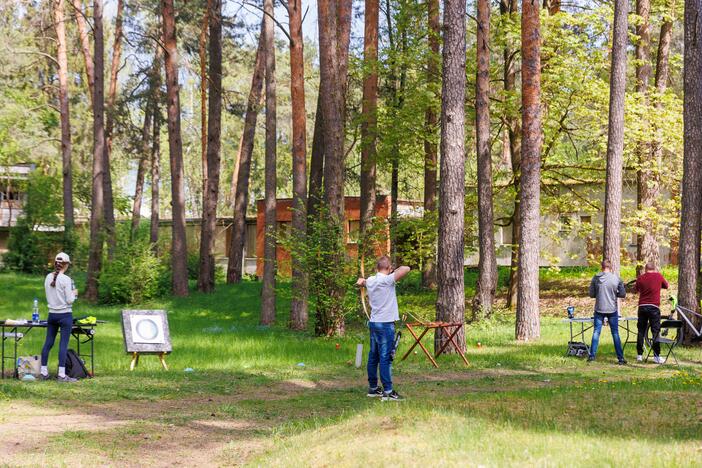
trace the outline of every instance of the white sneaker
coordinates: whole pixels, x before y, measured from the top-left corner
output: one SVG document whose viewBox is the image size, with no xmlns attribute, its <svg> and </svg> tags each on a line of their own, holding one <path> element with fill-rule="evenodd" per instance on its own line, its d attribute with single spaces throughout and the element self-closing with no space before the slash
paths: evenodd
<svg viewBox="0 0 702 468">
<path fill-rule="evenodd" d="M 666 360 L 664 357 L 656 356 L 654 356 L 653 361 L 658 364 L 664 364 Z"/>
<path fill-rule="evenodd" d="M 643 360 L 643 356 L 641 355 L 637 355 L 636 360 L 638 362 L 642 362 Z"/>
</svg>

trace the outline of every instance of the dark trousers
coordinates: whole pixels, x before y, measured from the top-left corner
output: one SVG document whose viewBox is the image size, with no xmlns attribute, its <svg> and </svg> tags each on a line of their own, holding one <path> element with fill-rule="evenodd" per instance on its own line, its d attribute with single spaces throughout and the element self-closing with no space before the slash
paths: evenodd
<svg viewBox="0 0 702 468">
<path fill-rule="evenodd" d="M 643 355 L 644 347 L 644 340 L 646 336 L 647 330 L 650 327 L 653 339 L 652 345 L 654 356 L 660 356 L 660 344 L 655 340 L 659 337 L 661 317 L 659 308 L 654 306 L 644 305 L 638 307 L 637 336 L 637 355 Z"/>
<path fill-rule="evenodd" d="M 41 365 L 46 366 L 48 362 L 48 356 L 55 342 L 56 336 L 60 329 L 59 355 L 59 367 L 65 367 L 68 346 L 71 334 L 73 322 L 72 313 L 58 313 L 60 314 L 49 313 L 47 322 L 48 324 L 45 342 L 42 350 Z"/>
</svg>

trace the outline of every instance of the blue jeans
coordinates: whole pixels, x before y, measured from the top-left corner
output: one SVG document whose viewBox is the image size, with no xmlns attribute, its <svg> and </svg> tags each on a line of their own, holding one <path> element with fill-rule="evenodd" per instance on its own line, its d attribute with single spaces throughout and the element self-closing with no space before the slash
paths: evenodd
<svg viewBox="0 0 702 468">
<path fill-rule="evenodd" d="M 380 377 L 383 387 L 383 392 L 388 392 L 392 391 L 391 359 L 391 352 L 394 344 L 395 328 L 393 322 L 369 322 L 370 338 L 370 348 L 367 366 L 369 388 L 374 389 L 378 387 L 378 366 L 380 370 Z"/>
<path fill-rule="evenodd" d="M 594 328 L 590 350 L 590 357 L 595 359 L 599 343 L 600 335 L 604 320 L 606 317 L 608 319 L 609 325 L 613 340 L 618 360 L 620 361 L 624 360 L 624 356 L 618 329 L 618 313 L 604 314 L 595 312 L 594 317 Z"/>
<path fill-rule="evenodd" d="M 47 322 L 48 324 L 45 342 L 42 350 L 41 365 L 46 366 L 48 362 L 48 358 L 50 351 L 54 345 L 56 336 L 60 329 L 59 356 L 59 367 L 65 367 L 68 346 L 71 335 L 73 322 L 72 313 L 49 313 Z"/>
</svg>

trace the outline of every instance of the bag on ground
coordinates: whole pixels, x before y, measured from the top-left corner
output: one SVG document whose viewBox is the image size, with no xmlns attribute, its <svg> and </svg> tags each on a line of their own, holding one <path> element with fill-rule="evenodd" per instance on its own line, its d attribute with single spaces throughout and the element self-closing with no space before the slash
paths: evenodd
<svg viewBox="0 0 702 468">
<path fill-rule="evenodd" d="M 40 374 L 41 361 L 39 356 L 35 355 L 33 356 L 21 356 L 17 358 L 17 378 L 22 379 L 26 375 L 32 375 L 38 378 Z"/>
<path fill-rule="evenodd" d="M 68 349 L 67 353 L 66 366 L 66 375 L 70 377 L 78 379 L 82 379 L 86 378 L 90 376 L 86 367 L 83 361 L 76 352 L 76 351 L 72 349 Z"/>
</svg>

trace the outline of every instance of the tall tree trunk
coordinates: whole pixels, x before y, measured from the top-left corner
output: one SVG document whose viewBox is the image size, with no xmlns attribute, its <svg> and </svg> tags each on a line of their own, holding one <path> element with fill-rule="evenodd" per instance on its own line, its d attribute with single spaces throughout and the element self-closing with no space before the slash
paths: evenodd
<svg viewBox="0 0 702 468">
<path fill-rule="evenodd" d="M 187 246 L 186 233 L 184 178 L 180 113 L 178 73 L 178 63 L 174 0 L 161 0 L 163 27 L 163 38 L 165 57 L 165 65 L 167 100 L 167 114 L 171 176 L 172 214 L 172 244 L 171 248 L 172 276 L 172 287 L 174 296 L 188 296 Z"/>
<path fill-rule="evenodd" d="M 700 217 L 702 213 L 702 193 L 700 189 L 702 182 L 702 61 L 702 5 L 700 0 L 686 0 L 684 12 L 684 95 L 683 108 L 684 130 L 684 152 L 682 193 L 679 256 L 679 273 L 678 296 L 680 305 L 696 312 L 699 308 L 697 291 L 700 267 Z M 687 329 L 685 334 L 687 341 L 695 335 Z M 692 323 L 699 326 L 699 318 Z"/>
<path fill-rule="evenodd" d="M 323 179 L 324 201 L 328 210 L 330 225 L 326 235 L 343 235 L 342 223 L 344 219 L 344 156 L 343 152 L 344 128 L 344 97 L 346 78 L 346 70 L 348 43 L 345 36 L 346 26 L 346 9 L 347 0 L 341 0 L 337 6 L 337 0 L 318 0 L 320 70 L 320 84 L 319 88 L 321 105 L 324 148 L 324 160 Z M 335 284 L 329 286 L 325 292 L 330 300 L 331 308 L 322 312 L 317 321 L 317 333 L 329 335 L 344 333 L 345 327 L 344 318 L 340 307 L 344 291 Z M 326 256 L 325 261 L 332 267 L 337 267 L 342 264 L 342 257 L 346 252 L 335 251 Z M 336 19 L 343 18 L 343 22 Z"/>
<path fill-rule="evenodd" d="M 114 125 L 115 104 L 116 98 L 118 76 L 121 58 L 123 13 L 124 1 L 118 0 L 116 18 L 112 60 L 111 59 L 110 78 L 108 91 L 107 108 L 105 130 L 105 137 L 106 141 L 104 151 L 104 175 L 103 179 L 104 187 L 104 205 L 105 227 L 108 245 L 108 257 L 112 259 L 116 246 L 116 236 L 113 193 L 112 186 L 110 157 L 112 145 L 112 133 Z"/>
<path fill-rule="evenodd" d="M 658 173 L 656 160 L 651 158 L 651 141 L 638 141 L 637 148 L 637 154 L 639 166 L 637 173 L 637 208 L 643 215 L 642 227 L 645 233 L 637 236 L 637 273 L 640 273 L 646 263 L 651 262 L 658 266 L 660 262 L 658 243 L 655 234 L 655 207 L 659 192 L 657 185 Z M 636 44 L 636 91 L 641 95 L 644 107 L 648 110 L 649 98 L 649 81 L 652 71 L 650 52 L 650 0 L 636 0 L 637 14 L 640 18 L 637 28 L 637 34 L 639 38 Z"/>
<path fill-rule="evenodd" d="M 290 45 L 291 95 L 293 144 L 292 148 L 293 168 L 293 195 L 292 234 L 295 238 L 298 245 L 303 245 L 306 237 L 307 214 L 306 137 L 306 119 L 304 81 L 304 66 L 302 20 L 302 0 L 289 0 L 288 5 L 289 26 L 291 38 Z M 308 287 L 308 280 L 303 262 L 295 255 L 292 265 L 292 286 L 294 291 L 291 304 L 290 328 L 297 330 L 303 330 L 307 327 L 308 315 L 308 305 L 307 301 Z"/>
<path fill-rule="evenodd" d="M 522 52 L 522 119 L 523 137 L 521 157 L 520 196 L 520 230 L 521 236 L 518 254 L 518 287 L 515 336 L 517 340 L 527 341 L 540 338 L 539 308 L 540 206 L 540 158 L 542 142 L 541 123 L 541 67 L 540 54 L 541 44 L 539 11 L 540 7 L 538 3 L 526 1 L 522 3 L 522 25 L 521 30 Z"/>
<path fill-rule="evenodd" d="M 200 134 L 202 181 L 202 220 L 204 229 L 205 211 L 208 171 L 207 167 L 208 163 L 207 148 L 208 133 L 207 116 L 207 34 L 209 18 L 210 0 L 207 0 L 204 4 L 204 10 L 200 32 L 198 43 L 198 52 L 200 64 L 200 113 L 201 121 Z"/>
<path fill-rule="evenodd" d="M 437 144 L 430 135 L 435 135 L 438 122 L 436 110 L 433 103 L 429 103 L 425 111 L 425 132 L 427 136 L 424 142 L 424 217 L 427 222 L 432 218 L 436 208 L 437 170 Z M 439 0 L 427 0 L 428 18 L 428 35 L 429 53 L 427 61 L 427 82 L 435 100 L 439 100 L 438 89 L 440 78 L 440 65 L 439 60 L 441 33 L 440 24 Z M 432 248 L 432 253 L 425 258 L 423 263 L 422 280 L 423 287 L 432 289 L 436 287 L 436 272 L 435 255 Z"/>
<path fill-rule="evenodd" d="M 310 166 L 307 212 L 308 218 L 316 219 L 319 211 L 319 206 L 324 196 L 323 192 L 325 159 L 324 129 L 321 91 L 317 99 Z M 336 38 L 338 67 L 338 75 L 341 79 L 342 97 L 344 104 L 342 104 L 342 122 L 345 122 L 345 99 L 348 75 L 348 59 L 350 39 L 352 0 L 336 0 L 339 5 L 335 4 L 336 26 Z"/>
<path fill-rule="evenodd" d="M 478 319 L 491 315 L 497 284 L 497 269 L 494 236 L 492 161 L 490 147 L 490 118 L 489 107 L 490 85 L 489 67 L 490 53 L 489 47 L 490 7 L 489 0 L 479 0 L 477 6 L 478 14 L 477 40 L 476 45 L 477 53 L 476 96 L 476 141 L 478 176 L 479 259 L 479 272 L 473 304 L 473 318 Z"/>
<path fill-rule="evenodd" d="M 222 74 L 222 0 L 208 0 L 208 9 L 211 16 L 209 20 L 209 91 L 207 141 L 207 165 L 207 183 L 206 190 L 203 195 L 203 218 L 201 231 L 200 264 L 198 279 L 198 290 L 205 292 L 212 292 L 215 287 L 215 270 L 216 266 L 214 253 L 216 232 L 217 210 L 219 191 L 220 152 L 221 144 Z"/>
<path fill-rule="evenodd" d="M 615 0 L 611 71 L 610 78 L 610 95 L 606 174 L 603 258 L 611 261 L 614 272 L 618 273 L 620 269 L 622 185 L 623 180 L 624 112 L 624 105 L 626 81 L 626 60 L 628 0 Z"/>
<path fill-rule="evenodd" d="M 153 123 L 152 145 L 151 154 L 151 206 L 150 229 L 150 241 L 153 251 L 157 253 L 158 249 L 157 245 L 159 238 L 160 200 L 160 131 L 161 119 L 159 106 L 158 104 L 159 100 L 155 100 L 154 104 Z"/>
<path fill-rule="evenodd" d="M 162 59 L 163 51 L 161 44 L 157 43 L 155 47 L 154 63 L 152 71 L 153 75 L 153 96 L 152 101 L 153 109 L 152 114 L 153 126 L 151 156 L 151 208 L 150 231 L 150 242 L 155 253 L 158 253 L 159 228 L 160 208 L 160 180 L 161 176 L 160 151 L 160 137 L 161 121 L 162 121 L 160 108 L 162 100 L 161 87 L 161 73 L 163 65 Z"/>
<path fill-rule="evenodd" d="M 72 171 L 72 150 L 68 87 L 68 66 L 65 17 L 65 0 L 53 0 L 53 8 L 55 28 L 57 39 L 57 53 L 59 88 L 59 110 L 60 114 L 62 169 L 64 229 L 67 241 L 75 224 L 74 217 Z"/>
<path fill-rule="evenodd" d="M 673 22 L 669 19 L 665 19 L 661 26 L 658 44 L 655 79 L 655 94 L 653 100 L 653 105 L 657 115 L 663 111 L 663 106 L 662 97 L 666 90 L 669 71 L 669 65 L 668 67 Z M 648 199 L 652 200 L 651 206 L 653 207 L 660 193 L 660 176 L 662 168 L 663 149 L 662 142 L 661 129 L 654 125 L 653 132 L 653 140 L 650 145 L 650 163 L 654 166 L 647 181 L 647 191 Z M 657 230 L 657 223 L 653 222 L 650 230 L 655 233 Z M 656 253 L 659 252 L 657 242 L 655 246 L 650 248 Z M 661 262 L 659 257 L 654 260 L 657 264 Z M 673 250 L 673 243 L 671 240 L 671 253 Z"/>
<path fill-rule="evenodd" d="M 376 190 L 376 159 L 377 121 L 378 75 L 377 71 L 378 49 L 379 0 L 365 0 L 364 49 L 364 68 L 361 133 L 361 166 L 360 191 L 361 213 L 360 219 L 361 247 L 368 255 L 374 251 L 367 236 L 375 214 Z"/>
<path fill-rule="evenodd" d="M 459 0 L 445 0 L 444 19 L 443 75 L 441 121 L 441 150 L 439 212 L 438 265 L 437 271 L 438 287 L 436 310 L 436 319 L 440 321 L 464 323 L 465 318 L 464 269 L 464 199 L 465 193 L 464 108 L 466 76 L 465 72 L 466 50 L 466 3 Z M 436 333 L 435 348 L 437 352 L 448 338 L 445 333 Z M 465 335 L 463 329 L 455 338 L 461 350 L 465 350 Z"/>
<path fill-rule="evenodd" d="M 135 191 L 132 210 L 132 216 L 130 234 L 130 238 L 134 239 L 140 222 L 144 183 L 147 164 L 150 158 L 151 147 L 149 137 L 152 130 L 152 114 L 153 108 L 150 102 L 147 101 L 142 132 L 142 153 L 139 159 L 136 178 Z"/>
<path fill-rule="evenodd" d="M 246 214 L 248 203 L 249 180 L 257 117 L 261 103 L 263 81 L 265 73 L 265 32 L 262 22 L 251 85 L 248 99 L 243 131 L 238 155 L 239 167 L 237 174 L 236 192 L 234 202 L 233 222 L 228 263 L 227 278 L 227 283 L 238 283 L 242 280 L 243 256 L 243 251 L 246 232 Z"/>
<path fill-rule="evenodd" d="M 73 8 L 74 6 L 77 27 L 79 34 L 81 48 L 84 58 L 86 69 L 86 76 L 91 106 L 94 93 L 94 86 L 95 76 L 94 65 L 90 45 L 88 33 L 88 28 L 83 8 L 82 0 L 72 0 Z"/>
<path fill-rule="evenodd" d="M 391 148 L 391 184 L 390 193 L 391 197 L 390 218 L 390 246 L 391 244 L 390 256 L 393 263 L 396 261 L 396 234 L 398 218 L 397 211 L 397 201 L 399 194 L 399 146 L 395 141 Z M 388 82 L 390 87 L 390 111 L 395 116 L 401 106 L 400 101 L 400 89 L 396 60 L 390 59 Z M 391 51 L 395 50 L 396 45 L 392 21 L 392 5 L 391 0 L 386 0 L 386 16 L 389 48 Z"/>
<path fill-rule="evenodd" d="M 307 205 L 307 214 L 309 219 L 316 219 L 318 215 L 319 207 L 323 194 L 324 149 L 322 112 L 321 93 L 319 93 L 316 106 L 312 145 L 310 161 L 308 198 Z M 308 225 L 308 234 L 310 234 L 310 225 Z"/>
<path fill-rule="evenodd" d="M 505 117 L 509 143 L 510 163 L 512 170 L 512 182 L 515 192 L 513 213 L 511 221 L 512 236 L 511 247 L 510 272 L 506 306 L 511 309 L 516 309 L 517 297 L 518 269 L 517 260 L 520 241 L 519 221 L 519 200 L 521 145 L 521 122 L 517 115 L 511 114 Z M 516 62 L 516 52 L 507 41 L 503 50 L 503 60 L 504 64 L 503 75 L 503 85 L 506 95 L 515 92 L 517 71 Z M 507 16 L 513 21 L 517 13 L 517 0 L 501 0 L 500 5 L 500 13 Z"/>
<path fill-rule="evenodd" d="M 88 301 L 95 302 L 98 297 L 98 277 L 101 271 L 103 238 L 102 225 L 104 217 L 104 200 L 103 195 L 104 185 L 103 178 L 105 169 L 104 164 L 105 133 L 104 124 L 104 58 L 103 11 L 102 0 L 94 0 L 94 69 L 95 73 L 93 103 L 93 159 L 91 205 L 89 254 L 85 297 Z"/>
<path fill-rule="evenodd" d="M 275 308 L 276 264 L 276 185 L 277 180 L 276 169 L 276 93 L 275 60 L 274 13 L 273 0 L 264 0 L 264 27 L 266 72 L 265 79 L 266 105 L 265 171 L 265 221 L 264 244 L 264 266 L 262 296 L 261 325 L 270 325 L 274 323 L 276 312 Z"/>
</svg>

